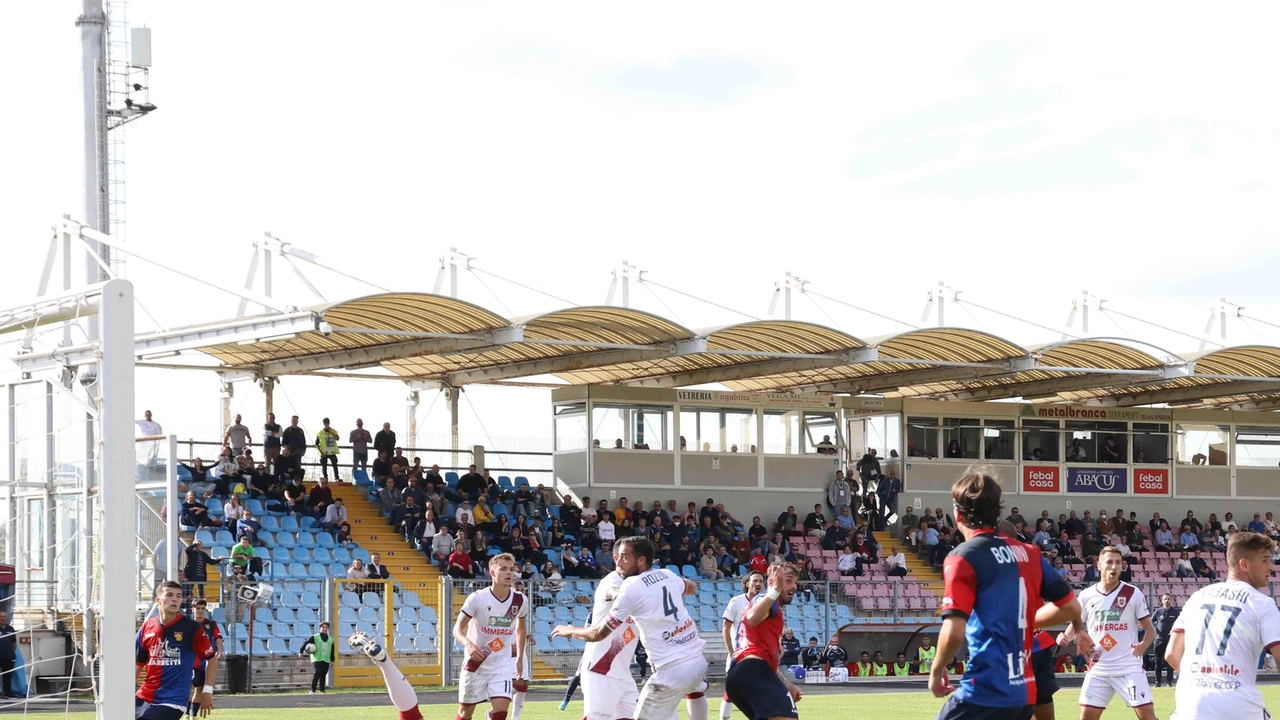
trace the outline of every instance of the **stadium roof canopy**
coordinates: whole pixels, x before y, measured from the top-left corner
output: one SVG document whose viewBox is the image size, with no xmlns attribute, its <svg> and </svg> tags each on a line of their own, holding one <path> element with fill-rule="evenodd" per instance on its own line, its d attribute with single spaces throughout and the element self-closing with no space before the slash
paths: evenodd
<svg viewBox="0 0 1280 720">
<path fill-rule="evenodd" d="M 739 391 L 850 393 L 976 401 L 1021 398 L 1041 402 L 1072 402 L 1109 405 L 1167 405 L 1261 409 L 1280 408 L 1280 347 L 1240 346 L 1181 356 L 1127 339 L 1098 337 L 1027 347 L 990 334 L 963 328 L 925 328 L 885 337 L 861 338 L 814 323 L 769 319 L 695 331 L 648 312 L 610 306 L 570 308 L 512 320 L 480 306 L 449 297 L 424 293 L 385 293 L 311 307 L 137 336 L 135 351 L 141 365 L 183 352 L 198 351 L 217 362 L 215 366 L 190 366 L 268 377 L 310 374 L 338 374 L 380 367 L 385 377 L 458 386 L 552 375 L 569 384 L 621 384 L 652 387 L 677 387 L 718 383 Z M 93 348 L 81 346 L 16 356 L 15 362 L 26 371 L 90 363 Z"/>
</svg>

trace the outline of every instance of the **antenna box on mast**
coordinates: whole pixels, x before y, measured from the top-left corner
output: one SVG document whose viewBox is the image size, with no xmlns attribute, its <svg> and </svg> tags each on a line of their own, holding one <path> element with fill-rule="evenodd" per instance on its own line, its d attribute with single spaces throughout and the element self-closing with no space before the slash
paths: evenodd
<svg viewBox="0 0 1280 720">
<path fill-rule="evenodd" d="M 149 68 L 152 64 L 151 28 L 131 28 L 131 41 L 130 45 L 131 55 L 131 63 L 132 67 Z"/>
</svg>

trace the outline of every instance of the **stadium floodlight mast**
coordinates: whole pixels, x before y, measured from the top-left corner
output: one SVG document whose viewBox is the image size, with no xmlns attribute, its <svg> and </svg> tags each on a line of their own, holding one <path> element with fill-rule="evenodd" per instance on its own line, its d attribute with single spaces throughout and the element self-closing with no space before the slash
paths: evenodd
<svg viewBox="0 0 1280 720">
<path fill-rule="evenodd" d="M 792 291 L 794 290 L 800 293 L 805 293 L 805 287 L 809 282 L 787 271 L 775 284 L 768 311 L 768 315 L 773 316 L 777 309 L 779 298 L 783 300 L 783 319 L 792 320 Z"/>
</svg>

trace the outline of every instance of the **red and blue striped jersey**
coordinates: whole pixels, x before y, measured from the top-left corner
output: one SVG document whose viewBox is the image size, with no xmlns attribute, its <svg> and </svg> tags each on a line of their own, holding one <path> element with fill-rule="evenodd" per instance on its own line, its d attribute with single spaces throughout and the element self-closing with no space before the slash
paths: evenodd
<svg viewBox="0 0 1280 720">
<path fill-rule="evenodd" d="M 941 617 L 958 616 L 966 618 L 966 638 L 970 654 L 970 663 L 955 693 L 956 700 L 991 707 L 1019 707 L 1034 703 L 1036 696 L 1034 674 L 1030 660 L 1035 632 L 1035 614 L 1045 601 L 1061 605 L 1073 597 L 1070 587 L 1052 568 L 1035 546 L 986 530 L 977 532 L 948 555 L 944 563 L 945 596 L 940 611 Z"/>
<path fill-rule="evenodd" d="M 137 634 L 135 646 L 136 662 L 140 667 L 145 665 L 145 677 L 136 697 L 153 705 L 164 705 L 186 709 L 189 700 L 194 669 L 200 661 L 206 660 L 215 654 L 215 649 L 200 623 L 185 615 L 180 615 L 166 625 L 162 625 L 158 616 L 146 620 Z"/>
</svg>

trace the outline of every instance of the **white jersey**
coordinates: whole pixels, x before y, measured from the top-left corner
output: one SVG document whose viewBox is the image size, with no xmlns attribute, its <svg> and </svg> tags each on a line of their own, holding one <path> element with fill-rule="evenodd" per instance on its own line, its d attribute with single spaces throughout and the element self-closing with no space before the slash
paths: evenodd
<svg viewBox="0 0 1280 720">
<path fill-rule="evenodd" d="M 1265 705 L 1256 684 L 1258 658 L 1267 648 L 1280 643 L 1280 614 L 1273 599 L 1246 582 L 1228 581 L 1207 586 L 1191 595 L 1174 625 L 1173 632 L 1183 632 L 1184 647 L 1176 690 L 1176 717 L 1180 720 L 1195 720 L 1214 718 L 1233 718 L 1237 720 L 1252 720 L 1265 717 Z"/>
<path fill-rule="evenodd" d="M 1080 592 L 1078 599 L 1082 607 L 1084 621 L 1095 646 L 1092 660 L 1088 672 L 1100 675 L 1126 675 L 1130 673 L 1143 671 L 1142 658 L 1133 656 L 1131 645 L 1138 643 L 1139 622 L 1151 616 L 1144 594 L 1136 586 L 1122 581 L 1111 593 L 1103 594 L 1100 582 Z"/>
<path fill-rule="evenodd" d="M 499 600 L 490 587 L 468 595 L 462 606 L 462 613 L 471 618 L 465 636 L 479 648 L 485 658 L 478 664 L 467 661 L 464 671 L 487 675 L 492 674 L 510 679 L 516 677 L 516 658 L 513 653 L 516 642 L 519 620 L 528 616 L 528 599 L 521 593 L 511 589 L 506 601 Z"/>
<path fill-rule="evenodd" d="M 730 656 L 738 649 L 742 640 L 740 636 L 743 619 L 746 609 L 750 606 L 750 601 L 746 594 L 739 594 L 732 597 L 725 609 L 722 619 L 731 623 L 731 635 L 732 647 L 728 649 Z"/>
<path fill-rule="evenodd" d="M 651 664 L 656 668 L 702 656 L 705 644 L 698 633 L 697 625 L 685 607 L 683 600 L 685 580 L 667 569 L 652 569 L 639 575 L 626 578 L 607 618 L 608 625 L 615 630 L 629 618 L 633 619 L 649 656 Z"/>
<path fill-rule="evenodd" d="M 633 621 L 629 616 L 624 627 L 615 630 L 603 641 L 586 643 L 583 661 L 583 667 L 588 671 L 616 678 L 629 680 L 632 678 L 630 666 L 636 650 L 638 635 Z M 596 586 L 592 618 L 597 619 L 607 617 L 615 601 L 605 598 L 611 591 L 616 595 L 623 582 L 623 578 L 615 571 L 605 576 Z"/>
</svg>

